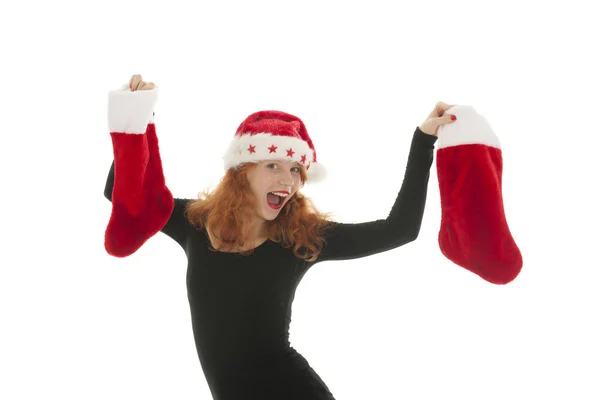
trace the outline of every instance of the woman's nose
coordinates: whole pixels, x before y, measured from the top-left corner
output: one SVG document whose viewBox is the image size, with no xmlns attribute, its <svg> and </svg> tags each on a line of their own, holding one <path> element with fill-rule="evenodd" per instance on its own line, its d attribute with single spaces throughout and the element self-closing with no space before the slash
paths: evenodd
<svg viewBox="0 0 600 400">
<path fill-rule="evenodd" d="M 289 171 L 285 172 L 282 172 L 282 173 L 279 178 L 279 183 L 285 185 L 292 186 L 294 182 L 293 176 L 291 172 Z"/>
</svg>

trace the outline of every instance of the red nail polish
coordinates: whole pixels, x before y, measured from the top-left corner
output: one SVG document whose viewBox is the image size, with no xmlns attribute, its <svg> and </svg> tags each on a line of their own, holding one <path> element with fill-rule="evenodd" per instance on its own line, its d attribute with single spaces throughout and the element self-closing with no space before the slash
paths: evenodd
<svg viewBox="0 0 600 400">
<path fill-rule="evenodd" d="M 456 120 L 456 116 L 454 115 L 452 115 L 451 118 L 451 120 L 454 120 L 452 121 Z"/>
</svg>

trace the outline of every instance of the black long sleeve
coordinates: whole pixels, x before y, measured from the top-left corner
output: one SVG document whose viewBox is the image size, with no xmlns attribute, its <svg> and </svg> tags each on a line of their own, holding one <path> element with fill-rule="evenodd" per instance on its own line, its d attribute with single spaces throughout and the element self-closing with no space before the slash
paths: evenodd
<svg viewBox="0 0 600 400">
<path fill-rule="evenodd" d="M 434 145 L 437 140 L 436 136 L 428 135 L 424 133 L 417 127 L 413 135 L 404 178 L 401 188 L 389 214 L 387 218 L 363 223 L 335 223 L 326 231 L 325 236 L 327 242 L 316 261 L 339 260 L 358 258 L 367 256 L 396 248 L 416 239 L 420 230 L 426 202 L 427 189 L 433 157 Z"/>
<path fill-rule="evenodd" d="M 114 184 L 114 159 L 113 161 L 110 168 L 106 182 L 104 191 L 104 195 L 108 200 L 112 202 L 112 195 Z"/>
</svg>

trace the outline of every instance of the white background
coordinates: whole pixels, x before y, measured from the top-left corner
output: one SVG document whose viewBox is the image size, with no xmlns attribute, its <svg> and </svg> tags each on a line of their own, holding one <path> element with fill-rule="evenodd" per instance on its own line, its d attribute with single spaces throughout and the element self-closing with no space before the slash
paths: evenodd
<svg viewBox="0 0 600 400">
<path fill-rule="evenodd" d="M 161 87 L 155 118 L 167 184 L 177 197 L 190 197 L 218 182 L 223 173 L 221 156 L 239 123 L 251 112 L 277 108 L 302 117 L 314 141 L 319 161 L 329 169 L 328 182 L 303 189 L 322 211 L 331 211 L 339 222 L 362 222 L 386 217 L 401 185 L 412 134 L 438 101 L 471 105 L 488 120 L 503 144 L 503 197 L 507 220 L 525 263 L 517 279 L 505 286 L 492 285 L 443 257 L 437 243 L 441 211 L 437 177 L 433 163 L 423 224 L 417 241 L 392 251 L 357 260 L 316 264 L 299 285 L 293 310 L 290 342 L 311 364 L 338 399 L 600 399 L 599 258 L 599 106 L 598 15 L 587 2 L 487 2 L 462 1 L 370 2 L 173 1 L 33 2 L 5 5 L 0 13 L 1 53 L 2 216 L 3 226 L 0 279 L 0 399 L 211 399 L 194 346 L 185 285 L 186 259 L 179 246 L 162 233 L 152 238 L 136 253 L 122 260 L 107 255 L 102 244 L 112 205 L 102 194 L 113 153 L 107 126 L 107 94 L 137 73 Z"/>
</svg>

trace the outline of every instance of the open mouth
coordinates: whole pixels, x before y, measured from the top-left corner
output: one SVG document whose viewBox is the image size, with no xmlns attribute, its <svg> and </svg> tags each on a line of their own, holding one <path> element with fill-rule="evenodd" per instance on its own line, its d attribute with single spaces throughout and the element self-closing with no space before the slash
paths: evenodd
<svg viewBox="0 0 600 400">
<path fill-rule="evenodd" d="M 271 208 L 276 210 L 280 209 L 283 205 L 285 201 L 285 197 L 274 193 L 270 191 L 267 195 L 267 203 Z"/>
</svg>

